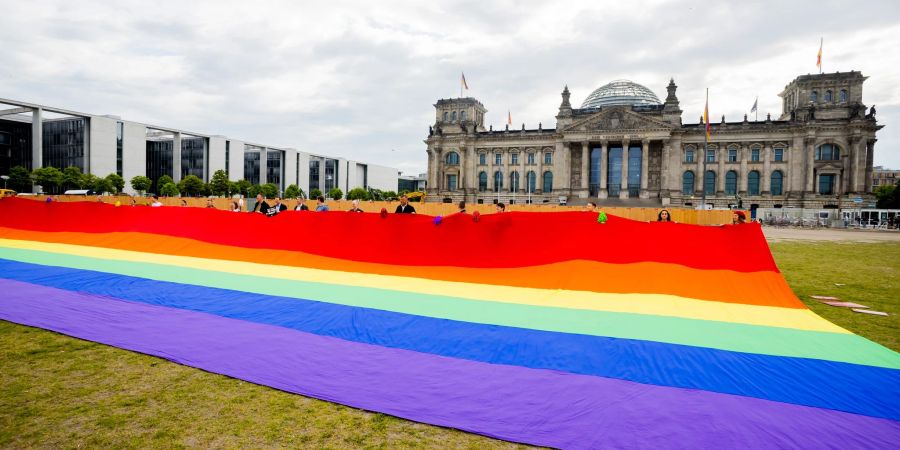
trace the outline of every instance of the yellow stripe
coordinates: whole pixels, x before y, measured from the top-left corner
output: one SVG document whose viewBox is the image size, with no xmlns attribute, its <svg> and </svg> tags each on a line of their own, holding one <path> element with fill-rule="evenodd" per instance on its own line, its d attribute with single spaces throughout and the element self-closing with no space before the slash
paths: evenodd
<svg viewBox="0 0 900 450">
<path fill-rule="evenodd" d="M 849 334 L 849 332 L 816 315 L 808 309 L 800 309 L 750 305 L 700 300 L 665 294 L 626 294 L 528 288 L 423 279 L 419 278 L 345 272 L 254 263 L 148 253 L 65 244 L 0 239 L 0 247 L 40 251 L 103 259 L 157 264 L 221 272 L 318 283 L 344 285 L 434 295 L 441 295 L 474 300 L 528 305 L 676 317 Z"/>
</svg>

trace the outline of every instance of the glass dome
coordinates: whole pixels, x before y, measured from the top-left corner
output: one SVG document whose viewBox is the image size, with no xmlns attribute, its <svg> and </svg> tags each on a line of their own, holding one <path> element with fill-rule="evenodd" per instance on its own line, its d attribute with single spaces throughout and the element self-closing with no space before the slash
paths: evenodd
<svg viewBox="0 0 900 450">
<path fill-rule="evenodd" d="M 644 86 L 628 80 L 615 80 L 593 91 L 586 99 L 581 106 L 582 109 L 589 108 L 597 108 L 612 105 L 660 105 L 661 103 L 657 96 L 650 90 Z"/>
</svg>

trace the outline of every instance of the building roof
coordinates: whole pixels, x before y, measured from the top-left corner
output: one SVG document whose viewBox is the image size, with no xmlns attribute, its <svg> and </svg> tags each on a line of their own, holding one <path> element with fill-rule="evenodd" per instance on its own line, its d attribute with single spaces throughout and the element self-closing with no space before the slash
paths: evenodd
<svg viewBox="0 0 900 450">
<path fill-rule="evenodd" d="M 607 84 L 596 89 L 586 98 L 581 107 L 582 109 L 589 108 L 596 108 L 611 105 L 660 105 L 661 103 L 657 96 L 649 89 L 642 85 L 628 80 L 615 80 Z"/>
</svg>

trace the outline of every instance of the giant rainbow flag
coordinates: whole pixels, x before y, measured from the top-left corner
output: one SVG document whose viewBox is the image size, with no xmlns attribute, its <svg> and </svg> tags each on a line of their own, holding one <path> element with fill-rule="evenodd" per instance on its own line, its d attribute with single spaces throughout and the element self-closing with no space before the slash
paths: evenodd
<svg viewBox="0 0 900 450">
<path fill-rule="evenodd" d="M 603 225 L 587 212 L 523 213 L 435 218 L 415 215 L 289 212 L 274 217 L 195 208 L 118 207 L 91 203 L 47 203 L 18 199 L 0 199 L 0 318 L 146 354 L 287 391 L 414 420 L 520 442 L 566 448 L 897 448 L 900 438 L 900 355 L 816 316 L 797 299 L 779 273 L 758 225 L 707 227 L 666 223 L 643 223 L 612 217 Z"/>
</svg>

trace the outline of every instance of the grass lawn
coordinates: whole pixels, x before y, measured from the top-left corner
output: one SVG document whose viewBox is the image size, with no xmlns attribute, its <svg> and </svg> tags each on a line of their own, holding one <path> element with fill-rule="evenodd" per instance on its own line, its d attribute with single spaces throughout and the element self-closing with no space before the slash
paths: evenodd
<svg viewBox="0 0 900 450">
<path fill-rule="evenodd" d="M 512 448 L 520 446 L 457 431 L 417 423 L 295 395 L 182 366 L 164 360 L 72 338 L 49 332 L 0 321 L 0 448 L 48 447 L 52 448 L 241 447 L 371 448 L 422 447 L 461 448 Z M 815 312 L 844 327 L 895 350 L 900 350 L 900 284 L 900 244 L 805 243 L 778 243 L 771 246 L 777 262 L 792 288 Z M 808 295 L 832 295 L 893 314 L 888 317 L 875 317 L 825 305 L 809 299 Z"/>
</svg>

